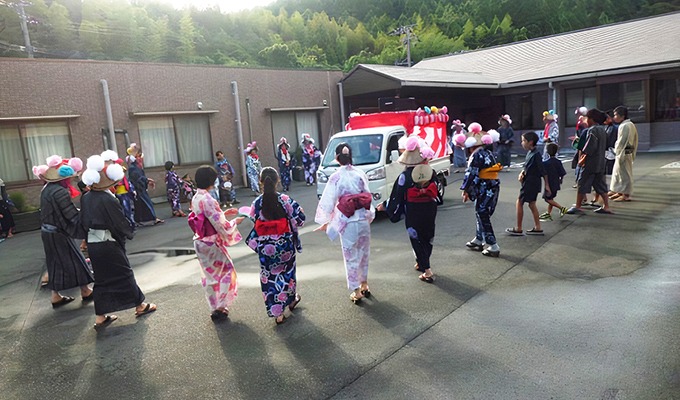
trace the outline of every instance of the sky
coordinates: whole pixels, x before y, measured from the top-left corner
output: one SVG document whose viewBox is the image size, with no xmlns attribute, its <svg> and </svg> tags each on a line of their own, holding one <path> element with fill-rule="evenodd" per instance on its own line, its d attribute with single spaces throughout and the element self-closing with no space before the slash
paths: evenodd
<svg viewBox="0 0 680 400">
<path fill-rule="evenodd" d="M 223 13 L 235 12 L 247 9 L 250 9 L 261 6 L 265 6 L 274 2 L 276 0 L 160 0 L 166 3 L 172 4 L 176 9 L 181 9 L 187 6 L 192 5 L 198 8 L 205 8 L 214 5 L 218 5 Z"/>
</svg>

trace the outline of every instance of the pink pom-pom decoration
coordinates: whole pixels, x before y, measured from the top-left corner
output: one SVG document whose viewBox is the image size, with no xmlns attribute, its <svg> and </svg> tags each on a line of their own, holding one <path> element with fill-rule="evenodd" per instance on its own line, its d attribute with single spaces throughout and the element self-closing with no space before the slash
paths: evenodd
<svg viewBox="0 0 680 400">
<path fill-rule="evenodd" d="M 419 137 L 417 136 L 412 136 L 407 139 L 405 146 L 406 151 L 413 151 L 417 148 L 419 147 Z"/>
<path fill-rule="evenodd" d="M 435 154 L 433 149 L 432 149 L 428 146 L 423 146 L 425 147 L 421 148 L 421 156 L 426 159 L 433 159 Z"/>
<path fill-rule="evenodd" d="M 483 135 L 481 139 L 482 143 L 486 145 L 489 145 L 493 143 L 493 140 L 491 136 L 487 134 L 485 135 Z"/>
<path fill-rule="evenodd" d="M 45 174 L 49 167 L 46 165 L 41 165 L 37 166 L 33 166 L 32 171 L 35 176 L 39 178 L 40 178 L 40 176 Z"/>
<path fill-rule="evenodd" d="M 50 167 L 56 167 L 61 164 L 63 160 L 62 157 L 61 157 L 57 155 L 52 155 L 46 159 L 47 166 Z"/>
<path fill-rule="evenodd" d="M 478 133 L 482 131 L 482 127 L 479 123 L 475 122 L 474 122 L 470 124 L 469 128 L 469 132 L 474 133 Z"/>
<path fill-rule="evenodd" d="M 456 134 L 453 138 L 454 144 L 460 147 L 463 147 L 467 138 L 465 134 L 461 133 L 460 134 Z"/>
<path fill-rule="evenodd" d="M 465 141 L 465 147 L 468 148 L 477 145 L 477 140 L 473 137 L 468 137 Z"/>
<path fill-rule="evenodd" d="M 448 110 L 447 106 L 444 106 L 440 109 L 440 113 L 447 114 Z"/>
<path fill-rule="evenodd" d="M 77 157 L 76 157 L 69 159 L 68 164 L 69 165 L 77 172 L 81 171 L 83 167 L 83 163 L 81 159 Z"/>
</svg>

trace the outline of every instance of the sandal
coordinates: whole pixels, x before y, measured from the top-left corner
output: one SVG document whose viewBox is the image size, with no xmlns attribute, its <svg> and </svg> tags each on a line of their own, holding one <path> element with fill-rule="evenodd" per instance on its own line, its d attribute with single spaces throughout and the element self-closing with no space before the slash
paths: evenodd
<svg viewBox="0 0 680 400">
<path fill-rule="evenodd" d="M 361 293 L 364 297 L 369 298 L 371 297 L 371 293 L 369 288 L 367 284 L 362 290 L 361 288 Z"/>
<path fill-rule="evenodd" d="M 156 219 L 153 223 L 153 225 L 161 224 L 165 222 L 164 220 L 157 218 Z"/>
<path fill-rule="evenodd" d="M 93 327 L 96 331 L 97 330 L 104 328 L 109 325 L 113 322 L 117 320 L 119 318 L 115 315 L 107 315 L 105 319 L 105 320 L 100 323 L 95 323 Z"/>
<path fill-rule="evenodd" d="M 135 316 L 138 317 L 154 312 L 157 310 L 157 306 L 155 304 L 151 303 L 146 303 L 146 306 L 143 310 L 135 312 Z"/>
<path fill-rule="evenodd" d="M 297 293 L 296 292 L 294 301 L 289 305 L 289 310 L 292 312 L 301 300 L 301 296 Z"/>
<path fill-rule="evenodd" d="M 519 230 L 513 227 L 514 228 L 506 228 L 504 231 L 512 236 L 524 236 L 524 234 L 522 230 Z"/>
<path fill-rule="evenodd" d="M 535 228 L 533 228 L 526 231 L 527 236 L 528 235 L 543 235 L 544 233 L 544 231 L 543 230 L 539 230 Z"/>
<path fill-rule="evenodd" d="M 280 316 L 275 319 L 276 325 L 280 325 L 286 322 L 287 319 L 284 314 L 281 314 Z"/>
<path fill-rule="evenodd" d="M 51 303 L 53 308 L 58 308 L 75 300 L 75 298 L 74 297 L 66 296 L 62 296 L 61 299 L 56 302 L 53 302 Z"/>
<path fill-rule="evenodd" d="M 355 291 L 350 294 L 350 300 L 356 305 L 358 305 L 361 301 L 361 299 L 365 296 L 358 296 Z"/>
<path fill-rule="evenodd" d="M 210 318 L 214 321 L 218 321 L 223 320 L 228 318 L 229 313 L 230 312 L 226 309 L 222 310 L 215 310 L 211 313 Z"/>
<path fill-rule="evenodd" d="M 426 276 L 424 273 L 419 276 L 419 278 L 420 280 L 427 283 L 434 283 L 434 279 L 432 275 L 430 276 Z"/>
</svg>

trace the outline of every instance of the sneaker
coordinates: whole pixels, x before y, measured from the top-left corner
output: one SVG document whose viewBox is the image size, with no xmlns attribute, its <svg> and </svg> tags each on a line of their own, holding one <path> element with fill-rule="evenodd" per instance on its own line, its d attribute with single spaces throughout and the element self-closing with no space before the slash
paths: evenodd
<svg viewBox="0 0 680 400">
<path fill-rule="evenodd" d="M 539 216 L 539 220 L 544 222 L 547 221 L 553 221 L 552 215 L 548 214 L 543 215 L 543 214 Z"/>
<path fill-rule="evenodd" d="M 562 217 L 567 213 L 568 209 L 566 207 L 562 207 L 560 210 L 560 217 Z"/>
<path fill-rule="evenodd" d="M 550 213 L 546 212 L 539 214 L 539 219 L 544 218 L 546 218 L 550 216 Z"/>
</svg>

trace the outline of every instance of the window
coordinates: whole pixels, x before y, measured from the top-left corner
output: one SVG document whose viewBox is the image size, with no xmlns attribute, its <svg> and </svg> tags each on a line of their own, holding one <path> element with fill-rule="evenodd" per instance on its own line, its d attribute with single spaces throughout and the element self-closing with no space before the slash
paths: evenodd
<svg viewBox="0 0 680 400">
<path fill-rule="evenodd" d="M 193 116 L 179 116 L 147 118 L 139 119 L 138 124 L 140 135 L 141 147 L 144 154 L 144 165 L 150 167 L 164 165 L 167 160 L 179 165 L 212 162 L 212 146 L 210 136 L 209 117 L 205 115 Z"/>
<path fill-rule="evenodd" d="M 285 137 L 291 147 L 291 151 L 295 152 L 300 145 L 301 140 L 303 133 L 308 133 L 314 139 L 316 147 L 323 151 L 322 144 L 320 141 L 320 135 L 318 111 L 297 111 L 293 112 L 283 111 L 272 112 L 272 121 L 273 143 L 276 148 L 281 137 Z"/>
<path fill-rule="evenodd" d="M 325 167 L 339 165 L 335 159 L 335 149 L 341 142 L 346 142 L 352 150 L 352 164 L 356 166 L 374 164 L 380 161 L 383 138 L 383 134 L 377 134 L 373 135 L 360 135 L 354 136 L 336 137 L 331 140 L 329 144 L 329 149 L 324 156 L 321 165 Z"/>
<path fill-rule="evenodd" d="M 510 115 L 513 121 L 512 128 L 521 130 L 534 129 L 543 126 L 542 117 L 542 112 L 546 109 L 547 101 L 547 91 L 541 91 L 537 92 L 527 93 L 522 94 L 510 95 L 505 96 L 505 107 L 506 113 Z"/>
<path fill-rule="evenodd" d="M 45 164 L 47 157 L 56 154 L 66 158 L 72 157 L 72 153 L 69 128 L 67 121 L 58 121 L 54 122 L 26 123 L 0 126 L 0 177 L 7 182 L 25 181 L 36 178 L 32 175 L 32 166 L 36 165 Z"/>
<path fill-rule="evenodd" d="M 588 88 L 567 89 L 565 92 L 566 97 L 565 124 L 567 126 L 575 126 L 578 115 L 575 112 L 579 107 L 584 106 L 589 109 L 597 107 L 596 91 L 596 87 L 590 87 Z"/>
<path fill-rule="evenodd" d="M 656 102 L 654 117 L 657 120 L 680 120 L 680 79 L 664 79 L 656 81 L 656 90 L 655 94 Z"/>
<path fill-rule="evenodd" d="M 627 107 L 629 111 L 629 117 L 632 121 L 637 122 L 645 121 L 645 113 L 646 107 L 645 98 L 644 81 L 632 81 L 623 83 L 605 84 L 601 85 L 601 102 L 602 106 L 600 107 L 603 111 L 612 110 L 616 107 L 622 105 Z"/>
</svg>

